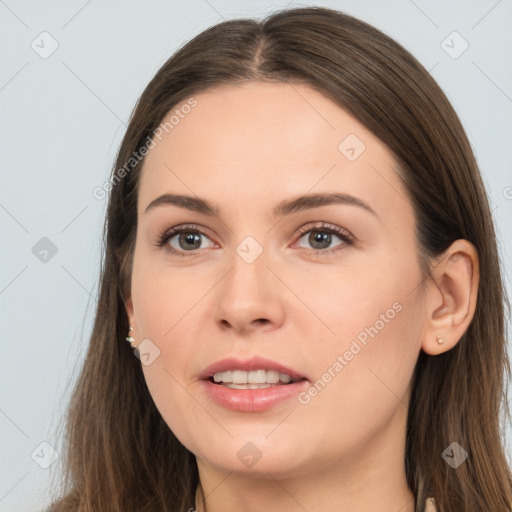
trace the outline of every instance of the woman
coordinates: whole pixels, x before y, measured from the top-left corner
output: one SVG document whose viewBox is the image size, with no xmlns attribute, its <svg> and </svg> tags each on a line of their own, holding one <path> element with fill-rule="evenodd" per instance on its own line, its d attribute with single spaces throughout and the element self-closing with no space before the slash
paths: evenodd
<svg viewBox="0 0 512 512">
<path fill-rule="evenodd" d="M 404 48 L 373 27 L 337 11 L 321 8 L 300 8 L 275 13 L 261 22 L 246 19 L 223 22 L 196 36 L 165 63 L 142 94 L 122 142 L 113 173 L 105 230 L 106 244 L 98 308 L 88 353 L 70 405 L 67 428 L 67 487 L 52 511 L 356 510 L 465 512 L 512 510 L 512 478 L 504 452 L 499 421 L 508 368 L 505 335 L 505 299 L 489 205 L 471 147 L 453 108 L 429 74 Z"/>
</svg>

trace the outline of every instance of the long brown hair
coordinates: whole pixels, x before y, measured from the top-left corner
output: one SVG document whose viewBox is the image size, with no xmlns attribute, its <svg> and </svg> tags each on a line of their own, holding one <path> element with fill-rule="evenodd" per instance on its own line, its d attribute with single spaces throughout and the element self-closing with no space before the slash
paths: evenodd
<svg viewBox="0 0 512 512">
<path fill-rule="evenodd" d="M 426 497 L 434 497 L 438 512 L 512 511 L 512 477 L 504 451 L 503 429 L 510 416 L 506 396 L 510 367 L 506 349 L 506 314 L 510 312 L 500 272 L 500 262 L 489 203 L 470 144 L 460 122 L 445 95 L 423 66 L 402 46 L 372 26 L 340 12 L 319 6 L 278 11 L 263 20 L 241 19 L 222 22 L 200 33 L 176 52 L 155 75 L 139 99 L 122 142 L 112 174 L 112 185 L 103 235 L 105 241 L 96 316 L 85 361 L 71 399 L 66 426 L 65 471 L 53 511 L 163 511 L 184 512 L 193 506 L 198 473 L 194 455 L 181 444 L 159 414 L 146 385 L 140 364 L 125 340 L 129 328 L 124 301 L 130 282 L 136 231 L 138 182 L 144 159 L 138 156 L 164 118 L 176 105 L 213 86 L 256 80 L 308 84 L 350 113 L 386 144 L 395 157 L 415 212 L 417 244 L 425 279 L 429 279 L 432 262 L 457 238 L 472 241 L 479 254 L 480 278 L 475 316 L 462 338 L 452 350 L 434 357 L 421 352 L 414 372 L 408 418 L 404 466 L 409 487 L 415 495 L 416 512 L 424 511 Z M 440 455 L 455 440 L 470 454 L 466 462 L 453 470 Z"/>
</svg>

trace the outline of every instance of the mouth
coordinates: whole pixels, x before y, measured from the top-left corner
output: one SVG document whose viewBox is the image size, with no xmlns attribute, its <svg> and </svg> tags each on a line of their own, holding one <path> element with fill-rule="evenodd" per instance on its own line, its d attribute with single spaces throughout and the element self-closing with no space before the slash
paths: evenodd
<svg viewBox="0 0 512 512">
<path fill-rule="evenodd" d="M 263 369 L 252 370 L 248 371 L 236 369 L 216 372 L 214 375 L 208 378 L 210 382 L 233 389 L 261 389 L 276 386 L 280 386 L 289 385 L 306 379 L 305 378 L 293 377 L 289 374 L 275 370 Z"/>
<path fill-rule="evenodd" d="M 301 381 L 308 380 L 306 376 L 300 374 L 294 370 L 272 360 L 259 357 L 254 357 L 249 360 L 241 360 L 233 358 L 224 359 L 209 366 L 201 373 L 200 378 L 203 380 L 207 380 L 213 384 L 233 389 L 261 389 L 269 387 L 291 385 Z"/>
<path fill-rule="evenodd" d="M 294 370 L 275 361 L 259 357 L 254 357 L 249 360 L 243 360 L 231 358 L 221 360 L 207 367 L 199 376 L 203 391 L 216 404 L 226 409 L 239 412 L 264 412 L 292 399 L 309 387 L 309 380 L 307 376 L 301 374 Z"/>
</svg>

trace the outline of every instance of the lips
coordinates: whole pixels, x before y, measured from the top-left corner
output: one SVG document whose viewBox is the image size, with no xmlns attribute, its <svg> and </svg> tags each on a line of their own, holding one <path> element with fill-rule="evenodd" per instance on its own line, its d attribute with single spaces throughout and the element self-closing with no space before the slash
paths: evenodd
<svg viewBox="0 0 512 512">
<path fill-rule="evenodd" d="M 222 408 L 240 412 L 262 413 L 287 402 L 295 397 L 309 386 L 309 379 L 295 370 L 279 363 L 262 357 L 254 357 L 248 360 L 242 360 L 235 358 L 227 358 L 211 364 L 200 373 L 199 380 L 200 389 L 215 403 Z M 255 372 L 257 370 L 267 370 L 266 374 L 273 373 L 286 374 L 285 380 L 292 379 L 287 383 L 280 382 L 268 385 L 254 384 L 241 385 L 215 382 L 214 376 L 231 371 L 235 374 Z"/>
</svg>

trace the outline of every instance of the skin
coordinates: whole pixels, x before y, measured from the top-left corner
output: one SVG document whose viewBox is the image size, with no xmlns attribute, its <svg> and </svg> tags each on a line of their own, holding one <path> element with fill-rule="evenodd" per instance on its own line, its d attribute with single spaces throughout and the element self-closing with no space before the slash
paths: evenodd
<svg viewBox="0 0 512 512">
<path fill-rule="evenodd" d="M 196 457 L 200 475 L 198 510 L 204 510 L 203 493 L 208 511 L 358 511 L 413 512 L 413 495 L 406 484 L 404 463 L 405 431 L 412 372 L 421 349 L 432 355 L 452 349 L 467 328 L 475 310 L 479 260 L 473 246 L 465 240 L 455 241 L 435 266 L 435 281 L 422 281 L 414 232 L 415 221 L 412 206 L 397 174 L 394 158 L 384 145 L 347 112 L 306 85 L 252 82 L 242 85 L 225 85 L 195 95 L 198 105 L 158 142 L 145 158 L 138 199 L 138 225 L 130 294 L 126 298 L 127 312 L 136 342 L 149 338 L 161 355 L 142 369 L 155 404 L 174 434 Z M 316 382 L 351 345 L 353 340 L 397 303 L 402 307 L 307 405 L 292 397 L 267 411 L 255 413 L 228 410 L 211 401 L 202 390 L 197 376 L 207 365 L 226 357 L 249 358 L 255 354 L 281 362 Z M 308 193 L 343 192 L 365 201 L 376 214 L 354 205 L 326 205 L 276 218 L 271 211 L 278 202 Z M 199 196 L 219 206 L 218 218 L 167 204 L 145 211 L 150 202 L 165 193 Z M 177 235 L 167 243 L 186 255 L 182 257 L 155 246 L 159 235 L 174 226 L 194 223 L 208 234 L 193 252 Z M 323 247 L 311 239 L 322 221 L 345 229 L 356 241 L 350 246 L 335 235 Z M 337 146 L 350 134 L 354 134 L 367 146 L 357 159 L 349 161 Z M 264 251 L 250 264 L 235 251 L 246 236 L 252 236 Z M 262 457 L 251 467 L 245 467 L 236 454 L 249 441 L 257 447 Z M 296 231 L 311 226 L 304 237 Z M 441 346 L 435 339 L 438 334 L 445 340 Z"/>
</svg>

